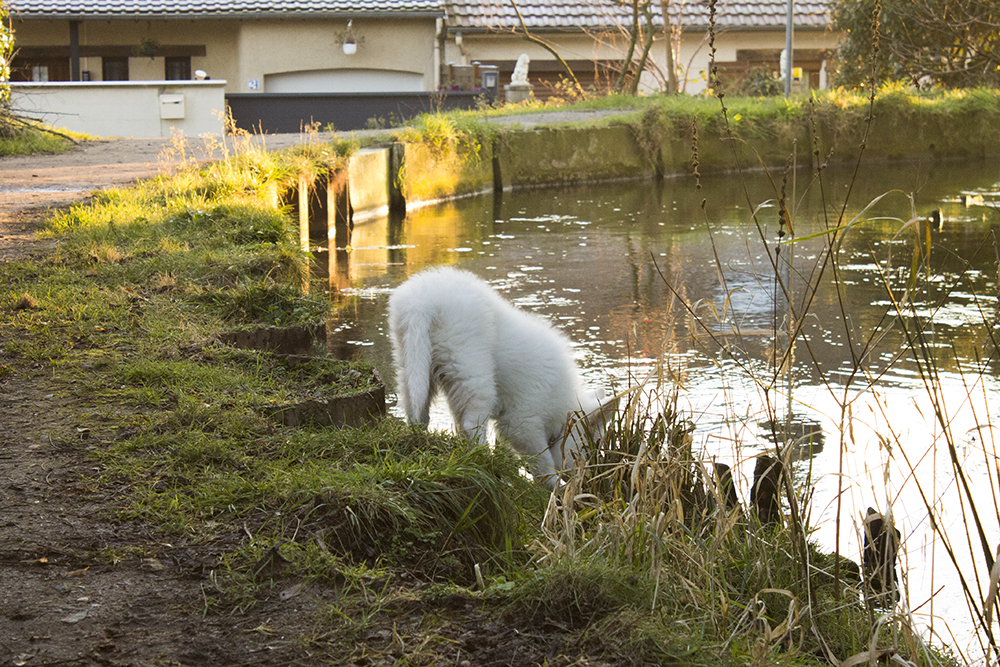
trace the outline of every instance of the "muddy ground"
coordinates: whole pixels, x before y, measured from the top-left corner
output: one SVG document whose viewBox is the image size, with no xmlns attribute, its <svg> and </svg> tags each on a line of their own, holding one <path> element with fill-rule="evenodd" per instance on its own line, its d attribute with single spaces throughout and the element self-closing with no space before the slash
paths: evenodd
<svg viewBox="0 0 1000 667">
<path fill-rule="evenodd" d="M 203 587 L 223 545 L 196 548 L 169 543 L 148 526 L 115 522 L 116 490 L 100 481 L 100 472 L 88 451 L 120 436 L 111 422 L 103 432 L 78 431 L 77 415 L 95 409 L 85 392 L 60 380 L 45 364 L 5 358 L 15 372 L 0 383 L 0 665 L 202 665 L 309 664 L 309 652 L 289 643 L 283 636 L 296 637 L 310 622 L 310 596 L 302 596 L 273 610 L 268 603 L 252 613 L 236 617 L 205 614 Z M 34 231 L 57 209 L 87 199 L 95 190 L 155 176 L 172 146 L 160 139 L 89 142 L 66 154 L 0 158 L 0 265 L 50 251 L 57 241 L 37 241 Z"/>
<path fill-rule="evenodd" d="M 98 409 L 86 389 L 61 379 L 53 366 L 6 355 L 4 334 L 0 332 L 0 361 L 15 371 L 0 382 L 0 666 L 87 665 L 122 666 L 169 665 L 382 665 L 404 657 L 409 664 L 460 665 L 613 664 L 620 660 L 585 656 L 561 642 L 561 628 L 512 627 L 485 611 L 481 602 L 461 594 L 439 602 L 430 611 L 402 586 L 383 623 L 368 626 L 349 650 L 332 634 L 329 617 L 316 613 L 336 592 L 318 587 L 296 589 L 293 581 L 282 592 L 242 613 L 205 606 L 213 569 L 219 568 L 219 555 L 250 538 L 237 533 L 208 544 L 186 544 L 160 534 L 154 527 L 115 518 L 123 499 L 113 483 L 105 479 L 91 452 L 127 435 L 110 418 L 99 428 L 80 429 L 79 414 L 92 414 Z M 89 198 L 96 189 L 130 183 L 156 174 L 173 148 L 163 139 L 89 142 L 66 154 L 0 158 L 0 266 L 51 251 L 58 241 L 35 239 L 35 231 L 54 210 Z M 296 135 L 269 140 L 269 149 L 301 140 Z M 424 625 L 425 611 L 437 619 L 432 627 Z"/>
</svg>

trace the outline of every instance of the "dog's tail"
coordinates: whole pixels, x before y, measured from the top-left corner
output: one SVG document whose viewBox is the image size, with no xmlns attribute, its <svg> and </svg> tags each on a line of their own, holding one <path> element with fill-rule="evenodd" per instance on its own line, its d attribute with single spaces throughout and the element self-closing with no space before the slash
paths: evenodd
<svg viewBox="0 0 1000 667">
<path fill-rule="evenodd" d="M 426 426 L 429 421 L 430 404 L 433 397 L 433 381 L 431 368 L 432 358 L 432 346 L 430 332 L 432 316 L 426 310 L 418 308 L 410 308 L 404 303 L 400 303 L 390 300 L 389 315 L 397 387 L 400 403 L 406 413 L 409 422 Z"/>
</svg>

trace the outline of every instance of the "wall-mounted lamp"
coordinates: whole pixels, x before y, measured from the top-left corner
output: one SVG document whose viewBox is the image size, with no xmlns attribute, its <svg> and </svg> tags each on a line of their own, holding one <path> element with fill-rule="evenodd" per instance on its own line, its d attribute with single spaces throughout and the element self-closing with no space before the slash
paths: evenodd
<svg viewBox="0 0 1000 667">
<path fill-rule="evenodd" d="M 347 28 L 343 36 L 342 50 L 345 55 L 354 55 L 357 51 L 357 40 L 353 31 L 352 20 L 348 20 Z"/>
</svg>

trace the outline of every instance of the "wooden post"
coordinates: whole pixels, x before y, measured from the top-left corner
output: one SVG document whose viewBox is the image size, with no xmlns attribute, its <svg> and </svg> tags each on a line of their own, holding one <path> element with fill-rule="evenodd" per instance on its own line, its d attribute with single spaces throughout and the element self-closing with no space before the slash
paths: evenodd
<svg viewBox="0 0 1000 667">
<path fill-rule="evenodd" d="M 740 502 L 735 487 L 730 466 L 720 463 L 714 463 L 715 479 L 719 498 L 724 501 L 725 508 L 729 510 L 740 508 Z"/>
<path fill-rule="evenodd" d="M 331 171 L 326 174 L 327 182 L 326 188 L 327 196 L 327 237 L 329 252 L 329 288 L 332 294 L 338 294 L 349 282 L 349 268 L 347 247 L 350 243 L 350 233 L 346 218 L 349 214 L 349 205 L 346 198 L 347 174 L 346 170 Z M 344 222 L 338 221 L 345 218 Z"/>
<path fill-rule="evenodd" d="M 308 177 L 304 174 L 300 174 L 298 181 L 298 198 L 299 218 L 300 246 L 303 251 L 309 251 L 309 207 L 310 183 Z"/>
<path fill-rule="evenodd" d="M 338 172 L 332 170 L 326 173 L 327 183 L 326 187 L 327 201 L 327 238 L 331 245 L 331 253 L 335 249 L 336 235 L 337 200 Z"/>
<path fill-rule="evenodd" d="M 81 21 L 72 19 L 69 23 L 70 32 L 69 36 L 70 44 L 70 52 L 69 56 L 70 62 L 70 81 L 81 81 L 81 61 L 80 48 L 79 29 Z"/>
<path fill-rule="evenodd" d="M 388 190 L 388 208 L 390 215 L 402 218 L 406 213 L 406 204 L 402 182 L 405 157 L 405 146 L 401 143 L 395 142 L 389 147 Z"/>
<path fill-rule="evenodd" d="M 780 495 L 782 471 L 783 467 L 780 461 L 775 458 L 761 454 L 756 459 L 753 485 L 751 491 L 750 503 L 755 509 L 760 523 L 765 526 L 779 524 L 781 520 L 781 508 Z"/>
<path fill-rule="evenodd" d="M 901 533 L 892 525 L 891 514 L 887 517 L 869 506 L 863 522 L 864 530 L 863 565 L 866 599 L 873 606 L 883 609 L 891 609 L 900 599 L 899 584 L 896 571 L 897 554 L 900 547 Z"/>
<path fill-rule="evenodd" d="M 326 173 L 327 183 L 326 191 L 327 197 L 327 233 L 328 255 L 328 287 L 332 294 L 339 294 L 339 287 L 336 280 L 337 262 L 336 224 L 337 204 L 336 182 L 337 178 L 336 172 L 332 170 Z"/>
<path fill-rule="evenodd" d="M 310 251 L 309 222 L 309 203 L 311 184 L 308 178 L 305 174 L 300 174 L 298 181 L 298 198 L 299 218 L 300 248 L 305 252 Z M 303 275 L 302 282 L 302 292 L 308 294 L 310 290 L 310 277 L 312 266 L 311 260 L 307 260 L 309 264 Z"/>
</svg>

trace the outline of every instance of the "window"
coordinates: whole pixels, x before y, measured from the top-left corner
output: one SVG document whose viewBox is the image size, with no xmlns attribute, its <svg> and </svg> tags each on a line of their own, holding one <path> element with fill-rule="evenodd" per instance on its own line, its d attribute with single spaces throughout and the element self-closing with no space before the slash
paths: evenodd
<svg viewBox="0 0 1000 667">
<path fill-rule="evenodd" d="M 66 81 L 70 79 L 68 58 L 60 58 L 40 57 L 35 55 L 25 58 L 21 53 L 16 53 L 11 61 L 10 81 Z"/>
<path fill-rule="evenodd" d="M 164 78 L 167 80 L 187 80 L 191 79 L 191 63 L 189 55 L 180 57 L 165 57 L 165 74 Z"/>
<path fill-rule="evenodd" d="M 128 57 L 102 57 L 102 79 L 105 81 L 125 81 L 129 80 Z"/>
</svg>

